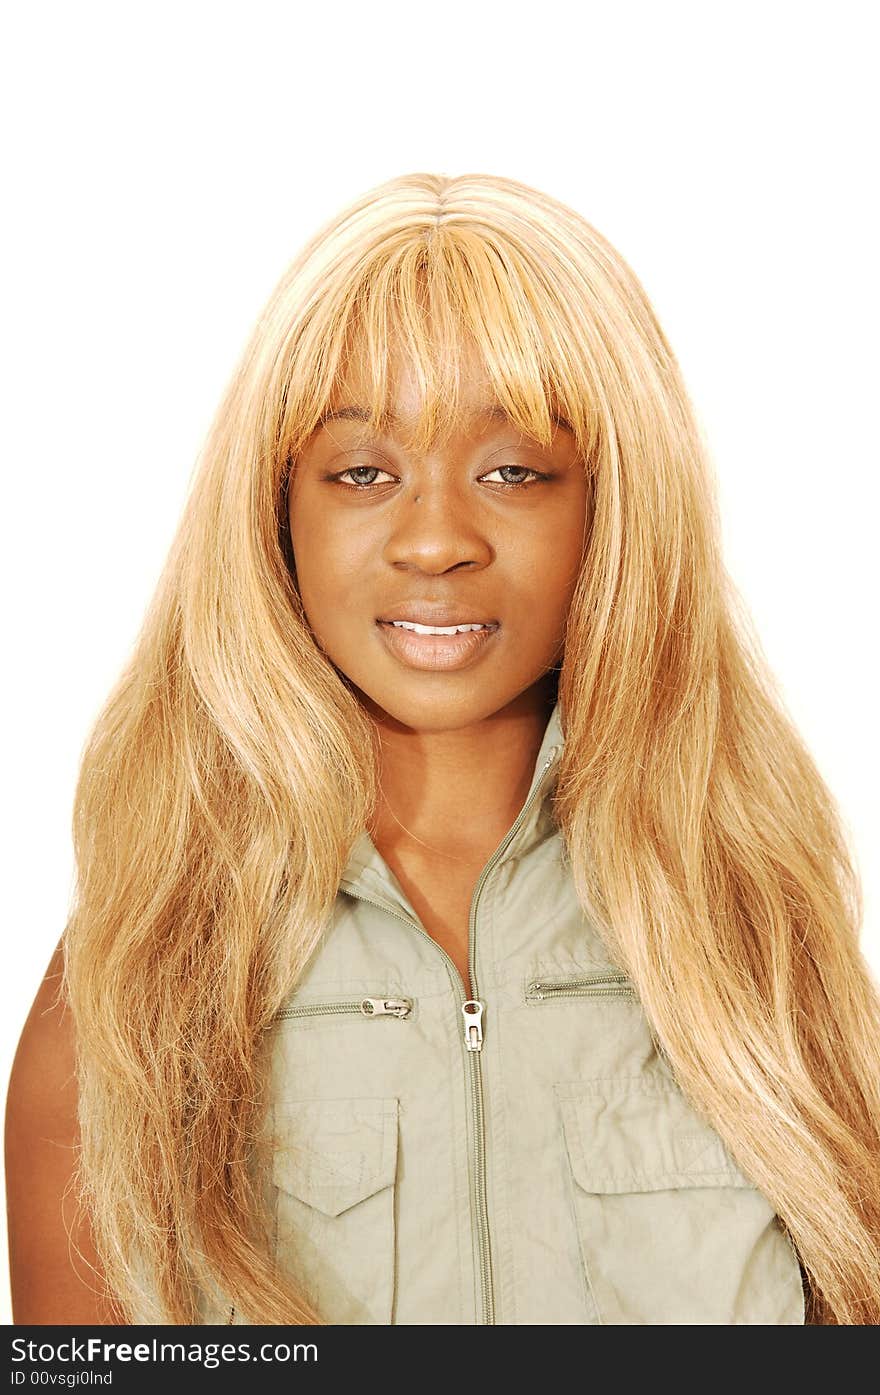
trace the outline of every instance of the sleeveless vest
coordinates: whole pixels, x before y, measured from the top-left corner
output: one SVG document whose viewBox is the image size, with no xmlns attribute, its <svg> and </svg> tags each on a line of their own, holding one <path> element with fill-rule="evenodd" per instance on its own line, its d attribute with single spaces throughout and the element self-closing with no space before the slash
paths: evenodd
<svg viewBox="0 0 880 1395">
<path fill-rule="evenodd" d="M 326 1322 L 342 1324 L 803 1324 L 804 1288 L 797 1254 L 771 1204 L 734 1162 L 716 1131 L 692 1107 L 659 1053 L 633 987 L 615 965 L 577 902 L 550 802 L 563 738 L 557 705 L 548 722 L 525 804 L 477 880 L 469 914 L 469 961 L 475 998 L 471 1003 L 456 965 L 425 930 L 401 886 L 365 831 L 351 851 L 329 929 L 273 1027 L 271 1126 L 275 1143 L 270 1179 L 276 1261 L 299 1281 Z M 228 1302 L 204 1300 L 205 1323 L 246 1323 Z"/>
</svg>

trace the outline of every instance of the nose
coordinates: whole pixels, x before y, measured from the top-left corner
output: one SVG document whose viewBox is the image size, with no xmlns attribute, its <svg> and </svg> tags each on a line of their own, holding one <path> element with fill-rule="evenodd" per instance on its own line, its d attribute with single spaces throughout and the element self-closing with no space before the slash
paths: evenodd
<svg viewBox="0 0 880 1395">
<path fill-rule="evenodd" d="M 453 480 L 428 482 L 423 479 L 400 497 L 391 529 L 384 548 L 384 558 L 392 567 L 417 569 L 432 574 L 439 574 L 457 567 L 482 568 L 490 562 L 494 554 L 492 543 L 480 521 L 474 499 Z"/>
</svg>

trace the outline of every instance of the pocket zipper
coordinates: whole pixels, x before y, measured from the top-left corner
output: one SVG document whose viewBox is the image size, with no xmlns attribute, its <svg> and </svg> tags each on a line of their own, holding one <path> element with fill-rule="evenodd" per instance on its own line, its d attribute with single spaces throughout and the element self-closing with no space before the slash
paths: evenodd
<svg viewBox="0 0 880 1395">
<path fill-rule="evenodd" d="M 535 1002 L 562 996 L 619 996 L 636 997 L 635 988 L 624 974 L 609 975 L 599 974 L 563 979 L 542 979 L 530 981 L 526 989 L 526 1001 Z"/>
<path fill-rule="evenodd" d="M 399 1018 L 407 1018 L 412 1008 L 414 1000 L 406 998 L 363 998 L 363 999 L 338 1002 L 306 1004 L 290 1007 L 276 1014 L 276 1021 L 325 1014 L 356 1013 L 369 1017 L 390 1015 Z"/>
</svg>

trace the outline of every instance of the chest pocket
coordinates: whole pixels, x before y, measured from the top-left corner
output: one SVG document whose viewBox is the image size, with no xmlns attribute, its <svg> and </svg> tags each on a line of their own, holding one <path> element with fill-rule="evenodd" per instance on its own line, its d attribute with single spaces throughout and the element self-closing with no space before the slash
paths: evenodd
<svg viewBox="0 0 880 1395">
<path fill-rule="evenodd" d="M 391 1324 L 395 1285 L 395 1188 L 398 1153 L 398 1098 L 343 1098 L 277 1102 L 273 1112 L 274 1142 L 272 1177 L 276 1190 L 275 1255 L 280 1265 L 297 1280 L 324 1320 L 332 1324 Z"/>
<path fill-rule="evenodd" d="M 574 1216 L 593 1321 L 606 1324 L 802 1324 L 805 1319 L 801 1272 L 796 1253 L 770 1203 L 737 1167 L 718 1135 L 694 1110 L 674 1082 L 622 1078 L 571 1082 L 555 1086 L 571 1175 Z"/>
</svg>

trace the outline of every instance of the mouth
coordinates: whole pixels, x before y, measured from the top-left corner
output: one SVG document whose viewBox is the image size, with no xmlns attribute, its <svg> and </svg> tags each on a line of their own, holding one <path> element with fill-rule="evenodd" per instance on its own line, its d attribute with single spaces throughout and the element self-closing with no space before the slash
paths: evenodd
<svg viewBox="0 0 880 1395">
<path fill-rule="evenodd" d="M 423 670 L 448 671 L 468 666 L 494 644 L 501 627 L 497 621 L 476 622 L 470 621 L 455 625 L 427 625 L 412 621 L 377 620 L 376 625 L 391 653 L 407 667 Z"/>
<path fill-rule="evenodd" d="M 451 622 L 447 624 L 428 624 L 406 619 L 379 620 L 379 623 L 392 625 L 396 628 L 404 628 L 418 634 L 449 635 L 469 631 L 498 628 L 498 621 L 471 621 Z"/>
</svg>

